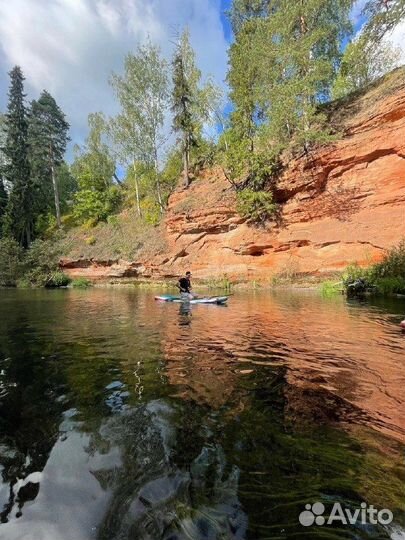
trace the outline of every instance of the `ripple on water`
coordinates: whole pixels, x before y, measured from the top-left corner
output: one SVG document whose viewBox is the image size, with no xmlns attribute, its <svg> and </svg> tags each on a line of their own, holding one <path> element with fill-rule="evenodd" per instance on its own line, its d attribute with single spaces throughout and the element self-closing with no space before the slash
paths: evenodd
<svg viewBox="0 0 405 540">
<path fill-rule="evenodd" d="M 180 305 L 154 303 L 150 294 L 133 291 L 96 289 L 88 291 L 5 292 L 5 302 L 0 305 L 0 464 L 2 468 L 0 499 L 4 504 L 0 532 L 10 540 L 18 540 L 28 532 L 38 538 L 49 533 L 53 540 L 88 540 L 165 539 L 324 538 L 322 527 L 302 530 L 297 517 L 307 503 L 341 501 L 353 508 L 364 500 L 381 508 L 392 508 L 395 518 L 392 532 L 376 527 L 344 529 L 328 529 L 329 538 L 391 538 L 404 532 L 404 427 L 405 337 L 397 328 L 405 310 L 405 302 L 378 306 L 348 302 L 342 298 L 323 300 L 313 294 L 233 295 L 227 308 L 194 305 L 189 311 Z M 39 484 L 29 501 L 16 496 L 12 487 L 25 484 Z"/>
</svg>

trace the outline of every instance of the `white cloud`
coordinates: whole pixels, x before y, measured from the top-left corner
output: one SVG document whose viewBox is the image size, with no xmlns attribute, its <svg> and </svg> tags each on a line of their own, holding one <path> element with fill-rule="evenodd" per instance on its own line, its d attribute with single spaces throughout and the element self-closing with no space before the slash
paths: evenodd
<svg viewBox="0 0 405 540">
<path fill-rule="evenodd" d="M 354 25 L 356 26 L 361 23 L 361 22 L 363 18 L 363 11 L 366 4 L 368 0 L 356 0 L 353 5 L 351 12 L 351 19 Z"/>
<path fill-rule="evenodd" d="M 384 37 L 385 41 L 392 43 L 396 47 L 400 49 L 401 53 L 400 63 L 405 65 L 405 21 L 403 21 L 394 28 L 392 32 Z"/>
<path fill-rule="evenodd" d="M 101 110 L 108 114 L 114 113 L 116 105 L 108 81 L 111 71 L 121 71 L 125 54 L 148 36 L 162 47 L 164 55 L 170 57 L 172 46 L 171 41 L 176 31 L 187 25 L 190 29 L 192 43 L 196 51 L 199 65 L 204 74 L 212 73 L 217 83 L 222 84 L 226 74 L 227 46 L 220 17 L 220 0 L 15 0 L 11 1 L 3 0 L 0 5 L 0 107 L 4 109 L 8 82 L 6 73 L 14 64 L 19 64 L 24 71 L 29 98 L 35 98 L 42 89 L 50 91 L 65 112 L 72 127 L 71 135 L 74 140 L 81 140 L 86 132 L 87 116 L 89 112 Z"/>
</svg>

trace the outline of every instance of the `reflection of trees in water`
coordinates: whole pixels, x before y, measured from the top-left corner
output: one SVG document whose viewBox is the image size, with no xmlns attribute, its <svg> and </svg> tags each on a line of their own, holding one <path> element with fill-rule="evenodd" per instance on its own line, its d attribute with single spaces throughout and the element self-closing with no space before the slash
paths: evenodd
<svg viewBox="0 0 405 540">
<path fill-rule="evenodd" d="M 239 472 L 235 466 L 227 468 L 226 457 L 218 444 L 206 444 L 198 433 L 194 433 L 197 444 L 178 436 L 178 413 L 164 401 L 153 401 L 110 419 L 101 430 L 102 437 L 121 448 L 122 468 L 114 471 L 93 471 L 101 484 L 113 489 L 112 501 L 99 530 L 98 540 L 107 540 L 135 538 L 145 540 L 172 539 L 227 538 L 241 539 L 245 537 L 247 521 L 237 497 Z M 197 430 L 198 414 L 193 416 L 194 426 Z"/>
<path fill-rule="evenodd" d="M 178 439 L 177 426 L 182 425 L 177 411 L 162 401 L 154 401 L 110 419 L 101 430 L 101 436 L 121 448 L 122 466 L 119 470 L 111 471 L 100 470 L 93 473 L 103 485 L 113 489 L 113 497 L 108 511 L 99 530 L 99 540 L 106 540 L 134 538 L 141 540 L 180 539 L 219 538 L 240 539 L 245 537 L 247 519 L 241 508 L 237 495 L 239 472 L 236 466 L 227 466 L 225 455 L 218 444 L 208 444 L 195 433 L 198 444 L 187 444 L 183 438 Z M 197 429 L 197 414 L 192 418 Z"/>
<path fill-rule="evenodd" d="M 16 515 L 19 516 L 25 502 L 36 498 L 39 488 L 39 471 L 43 470 L 53 446 L 58 436 L 58 428 L 64 406 L 56 399 L 62 392 L 62 378 L 59 370 L 57 357 L 49 356 L 49 348 L 46 343 L 38 339 L 34 327 L 28 325 L 26 316 L 10 312 L 7 321 L 3 321 L 0 331 L 0 379 L 3 391 L 0 397 L 0 463 L 2 467 L 2 482 L 9 485 L 9 496 L 0 514 L 2 523 L 7 521 L 17 503 Z"/>
</svg>

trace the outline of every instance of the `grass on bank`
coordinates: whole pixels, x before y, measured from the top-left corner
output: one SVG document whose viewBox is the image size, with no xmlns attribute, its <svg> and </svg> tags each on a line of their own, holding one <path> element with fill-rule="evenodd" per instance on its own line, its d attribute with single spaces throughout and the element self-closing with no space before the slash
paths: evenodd
<svg viewBox="0 0 405 540">
<path fill-rule="evenodd" d="M 374 291 L 377 294 L 386 296 L 396 294 L 405 294 L 405 238 L 397 245 L 389 250 L 382 261 L 367 268 L 362 268 L 356 264 L 350 265 L 343 274 L 343 282 L 347 290 L 348 285 L 358 279 L 363 279 L 367 287 Z"/>
</svg>

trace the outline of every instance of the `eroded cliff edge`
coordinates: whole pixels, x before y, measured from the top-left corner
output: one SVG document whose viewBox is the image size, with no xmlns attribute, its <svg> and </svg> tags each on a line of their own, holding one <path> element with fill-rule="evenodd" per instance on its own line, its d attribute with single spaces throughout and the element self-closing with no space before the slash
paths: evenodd
<svg viewBox="0 0 405 540">
<path fill-rule="evenodd" d="M 167 277 L 182 273 L 186 267 L 191 268 L 196 277 L 217 277 L 226 275 L 231 279 L 264 281 L 279 273 L 318 275 L 340 270 L 352 262 L 367 265 L 381 258 L 386 249 L 398 243 L 405 234 L 405 69 L 398 69 L 366 92 L 329 110 L 330 120 L 341 135 L 336 141 L 315 151 L 292 160 L 288 163 L 278 184 L 276 196 L 281 212 L 277 222 L 270 222 L 264 227 L 256 227 L 244 221 L 236 212 L 235 194 L 220 168 L 205 171 L 185 190 L 180 188 L 173 193 L 160 232 L 166 242 L 164 252 L 150 253 L 135 261 L 65 260 L 62 265 L 70 275 L 103 278 L 126 276 Z"/>
</svg>

